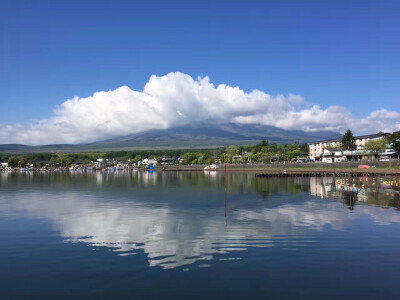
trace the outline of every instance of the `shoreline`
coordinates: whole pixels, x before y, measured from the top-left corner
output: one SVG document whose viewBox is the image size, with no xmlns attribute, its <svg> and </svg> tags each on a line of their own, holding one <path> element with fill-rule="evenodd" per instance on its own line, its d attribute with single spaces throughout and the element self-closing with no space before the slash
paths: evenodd
<svg viewBox="0 0 400 300">
<path fill-rule="evenodd" d="M 296 164 L 268 165 L 237 165 L 227 164 L 226 166 L 221 165 L 215 170 L 204 170 L 205 165 L 188 166 L 184 165 L 178 166 L 157 166 L 152 169 L 153 171 L 162 172 L 242 172 L 270 174 L 301 174 L 305 173 L 316 174 L 339 174 L 337 173 L 371 174 L 400 175 L 400 169 L 396 162 L 396 166 L 392 166 L 389 164 L 385 164 L 385 166 L 372 166 L 369 168 L 358 168 L 358 164 L 354 165 L 337 165 L 333 166 L 324 164 L 313 165 L 309 164 L 300 165 Z M 69 170 L 71 169 L 63 167 L 61 168 L 33 168 L 29 169 L 19 168 L 6 169 L 0 170 L 0 172 L 7 173 L 14 173 L 16 172 L 25 173 L 33 172 L 37 173 L 56 172 L 68 172 L 72 173 L 77 172 L 120 172 L 151 171 L 150 169 L 134 167 L 125 168 L 116 170 L 112 169 L 86 169 L 82 168 L 74 170 Z"/>
</svg>

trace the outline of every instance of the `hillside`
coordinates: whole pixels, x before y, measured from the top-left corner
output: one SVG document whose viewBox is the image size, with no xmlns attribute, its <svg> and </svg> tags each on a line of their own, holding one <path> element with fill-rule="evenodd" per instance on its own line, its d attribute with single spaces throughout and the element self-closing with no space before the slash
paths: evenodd
<svg viewBox="0 0 400 300">
<path fill-rule="evenodd" d="M 258 143 L 261 139 L 265 139 L 271 142 L 284 143 L 305 143 L 325 139 L 332 139 L 341 137 L 340 133 L 322 131 L 316 132 L 307 132 L 298 130 L 285 130 L 271 126 L 259 125 L 242 125 L 231 123 L 226 124 L 212 125 L 205 124 L 201 125 L 188 125 L 164 129 L 158 129 L 119 137 L 86 144 L 59 144 L 51 145 L 31 146 L 15 144 L 6 144 L 0 145 L 0 152 L 44 152 L 49 151 L 62 152 L 103 151 L 119 150 L 124 149 L 128 150 L 141 149 L 160 149 L 183 148 L 212 148 L 234 144 L 239 145 Z"/>
</svg>

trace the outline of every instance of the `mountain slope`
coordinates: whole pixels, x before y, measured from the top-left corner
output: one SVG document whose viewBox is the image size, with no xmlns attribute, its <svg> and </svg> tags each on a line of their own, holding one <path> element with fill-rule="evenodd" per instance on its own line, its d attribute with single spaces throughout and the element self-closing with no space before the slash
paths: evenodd
<svg viewBox="0 0 400 300">
<path fill-rule="evenodd" d="M 167 129 L 157 129 L 101 141 L 91 143 L 75 145 L 67 144 L 32 146 L 13 144 L 6 144 L 0 145 L 0 152 L 48 152 L 52 151 L 59 152 L 100 151 L 144 149 L 198 148 L 208 148 L 224 146 L 235 144 L 240 145 L 258 143 L 261 139 L 265 139 L 271 142 L 284 143 L 292 143 L 294 142 L 303 143 L 326 139 L 333 139 L 342 137 L 339 133 L 322 131 L 318 132 L 306 132 L 297 130 L 291 131 L 278 128 L 271 126 L 248 124 L 243 125 L 232 123 L 213 125 L 206 124 L 200 125 L 187 125 L 175 127 Z"/>
<path fill-rule="evenodd" d="M 148 145 L 181 145 L 182 143 L 188 145 L 192 144 L 217 145 L 242 144 L 249 143 L 253 144 L 258 142 L 262 139 L 266 139 L 271 142 L 284 143 L 291 143 L 296 142 L 301 143 L 310 142 L 323 139 L 333 139 L 342 137 L 339 133 L 322 131 L 319 132 L 289 131 L 271 126 L 259 125 L 244 125 L 230 123 L 218 125 L 188 125 L 164 129 L 158 129 L 97 142 L 90 145 L 100 145 L 104 146 L 109 145 L 139 146 Z"/>
</svg>

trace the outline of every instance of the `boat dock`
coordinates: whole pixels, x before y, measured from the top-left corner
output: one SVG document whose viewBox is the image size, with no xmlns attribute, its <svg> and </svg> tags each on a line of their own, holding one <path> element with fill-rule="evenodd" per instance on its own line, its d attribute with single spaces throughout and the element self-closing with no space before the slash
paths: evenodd
<svg viewBox="0 0 400 300">
<path fill-rule="evenodd" d="M 370 171 L 366 172 L 365 170 L 359 170 L 361 171 L 356 170 L 348 171 L 347 172 L 342 170 L 338 171 L 321 171 L 317 170 L 313 171 L 308 170 L 306 171 L 285 170 L 283 171 L 273 171 L 266 173 L 256 173 L 256 177 L 264 178 L 275 177 L 362 177 L 391 176 L 398 176 L 400 173 L 387 171 L 388 172 L 376 171 Z"/>
</svg>

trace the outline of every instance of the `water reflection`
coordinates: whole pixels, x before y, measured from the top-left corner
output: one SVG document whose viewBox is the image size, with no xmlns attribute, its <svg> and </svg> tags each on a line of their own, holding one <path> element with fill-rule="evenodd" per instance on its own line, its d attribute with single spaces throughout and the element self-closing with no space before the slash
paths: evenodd
<svg viewBox="0 0 400 300">
<path fill-rule="evenodd" d="M 316 242 L 312 233 L 322 231 L 328 226 L 335 230 L 344 230 L 359 218 L 366 217 L 379 225 L 387 225 L 400 222 L 400 214 L 394 209 L 383 209 L 374 205 L 398 207 L 399 193 L 363 190 L 356 193 L 339 188 L 333 178 L 309 178 L 269 179 L 257 178 L 251 173 L 230 173 L 226 179 L 222 173 L 188 173 L 110 172 L 85 174 L 0 174 L 0 216 L 10 218 L 39 218 L 48 220 L 66 241 L 74 243 L 85 243 L 91 246 L 106 246 L 120 256 L 134 255 L 140 252 L 146 253 L 149 265 L 165 268 L 173 268 L 192 264 L 203 260 L 202 266 L 209 266 L 217 255 L 221 259 L 236 259 L 235 253 L 254 247 L 271 247 L 284 244 L 287 248 L 308 247 Z"/>
<path fill-rule="evenodd" d="M 310 191 L 311 195 L 323 198 L 343 200 L 341 201 L 347 205 L 350 210 L 354 209 L 356 205 L 366 204 L 384 207 L 391 207 L 400 208 L 400 201 L 399 191 L 392 188 L 383 187 L 378 184 L 379 179 L 371 178 L 338 179 L 333 177 L 325 177 L 323 178 L 310 178 Z"/>
</svg>

